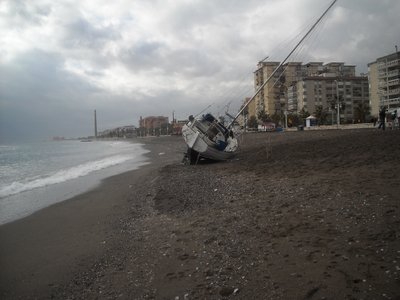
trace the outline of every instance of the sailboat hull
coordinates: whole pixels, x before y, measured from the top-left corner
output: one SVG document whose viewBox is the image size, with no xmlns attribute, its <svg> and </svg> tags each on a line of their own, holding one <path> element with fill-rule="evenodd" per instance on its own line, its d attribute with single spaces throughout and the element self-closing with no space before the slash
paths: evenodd
<svg viewBox="0 0 400 300">
<path fill-rule="evenodd" d="M 230 159 L 234 157 L 237 144 L 236 138 L 230 138 L 228 144 L 224 150 L 218 149 L 218 145 L 213 141 L 197 127 L 193 124 L 189 123 L 184 125 L 182 129 L 182 135 L 189 149 L 191 149 L 198 153 L 201 157 L 221 161 Z"/>
</svg>

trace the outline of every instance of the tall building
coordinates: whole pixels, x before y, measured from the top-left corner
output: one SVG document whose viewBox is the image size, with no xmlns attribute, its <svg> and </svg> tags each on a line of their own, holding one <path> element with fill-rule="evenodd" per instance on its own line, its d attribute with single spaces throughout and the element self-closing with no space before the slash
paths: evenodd
<svg viewBox="0 0 400 300">
<path fill-rule="evenodd" d="M 375 101 L 375 107 L 384 106 L 388 108 L 396 108 L 400 107 L 400 52 L 398 52 L 396 46 L 396 52 L 379 58 L 374 62 L 368 64 L 369 70 L 369 81 L 371 89 L 371 101 Z M 377 114 L 379 112 L 373 111 Z"/>
<path fill-rule="evenodd" d="M 237 121 L 240 126 L 244 127 L 249 120 L 250 116 L 255 116 L 257 115 L 256 110 L 256 105 L 255 101 L 251 101 L 248 105 L 247 108 L 248 109 L 244 111 L 244 113 L 238 116 Z M 242 105 L 241 108 L 250 100 L 250 97 L 246 97 L 244 100 Z"/>
<path fill-rule="evenodd" d="M 257 96 L 255 100 L 256 102 L 256 113 L 263 111 L 270 115 L 283 113 L 283 111 L 287 110 L 287 89 L 307 74 L 307 68 L 300 62 L 290 62 L 283 65 L 281 69 L 276 72 L 273 77 L 263 88 Z M 258 90 L 266 80 L 267 80 L 280 64 L 279 62 L 259 62 L 257 70 L 254 73 L 255 90 Z"/>
<path fill-rule="evenodd" d="M 368 69 L 369 91 L 369 96 L 371 111 L 371 115 L 378 118 L 380 106 L 380 101 L 378 91 L 378 64 L 375 62 L 368 64 Z"/>
<path fill-rule="evenodd" d="M 274 114 L 276 110 L 280 109 L 280 84 L 277 82 L 280 78 L 281 71 L 276 73 L 272 79 L 264 86 L 255 99 L 255 111 L 258 116 L 259 111 L 264 111 L 270 114 Z M 260 62 L 257 67 L 259 68 L 254 72 L 254 86 L 256 91 L 261 88 L 262 85 L 279 65 L 279 62 Z"/>
</svg>

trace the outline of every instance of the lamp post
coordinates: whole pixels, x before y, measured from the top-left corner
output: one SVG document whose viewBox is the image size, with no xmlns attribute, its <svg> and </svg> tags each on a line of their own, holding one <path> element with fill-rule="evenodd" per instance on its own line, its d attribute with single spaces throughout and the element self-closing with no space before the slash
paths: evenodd
<svg viewBox="0 0 400 300">
<path fill-rule="evenodd" d="M 339 81 L 335 80 L 336 84 L 336 89 L 337 105 L 336 103 L 337 109 L 337 128 L 340 124 L 340 108 L 339 97 L 338 82 Z"/>
<path fill-rule="evenodd" d="M 285 121 L 285 126 L 286 130 L 288 127 L 288 122 L 287 117 L 288 111 L 286 110 L 284 111 Z"/>
</svg>

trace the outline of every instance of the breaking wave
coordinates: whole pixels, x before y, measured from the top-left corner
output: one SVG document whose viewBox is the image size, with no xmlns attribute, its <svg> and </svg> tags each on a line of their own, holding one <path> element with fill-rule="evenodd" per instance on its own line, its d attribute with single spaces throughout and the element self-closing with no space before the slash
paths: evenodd
<svg viewBox="0 0 400 300">
<path fill-rule="evenodd" d="M 0 189 L 0 198 L 17 194 L 23 192 L 51 185 L 60 183 L 87 175 L 95 171 L 107 168 L 116 165 L 120 164 L 133 158 L 132 156 L 126 155 L 118 155 L 94 161 L 89 162 L 76 166 L 66 169 L 60 170 L 54 173 L 45 175 L 46 176 L 27 179 L 22 182 L 20 181 L 11 183 L 11 184 Z"/>
</svg>

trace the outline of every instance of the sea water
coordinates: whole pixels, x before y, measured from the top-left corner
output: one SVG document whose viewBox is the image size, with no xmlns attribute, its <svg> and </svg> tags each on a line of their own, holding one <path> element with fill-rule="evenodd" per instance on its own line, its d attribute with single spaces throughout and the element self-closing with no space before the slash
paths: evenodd
<svg viewBox="0 0 400 300">
<path fill-rule="evenodd" d="M 77 140 L 65 140 L 61 141 L 50 141 L 0 145 L 0 225 L 26 216 L 49 205 L 62 201 L 95 187 L 104 178 L 130 170 L 136 169 L 148 162 L 144 154 L 148 152 L 142 144 L 129 142 L 112 140 L 84 142 Z"/>
</svg>

